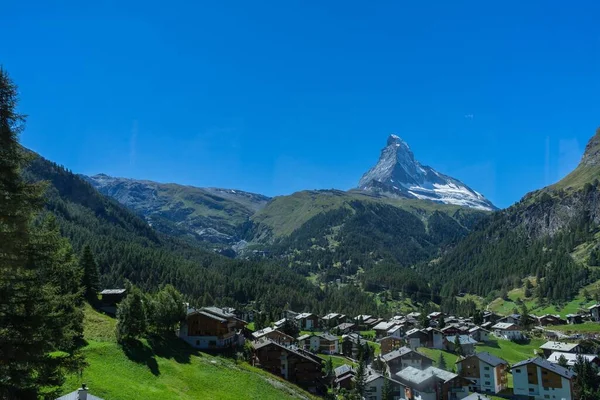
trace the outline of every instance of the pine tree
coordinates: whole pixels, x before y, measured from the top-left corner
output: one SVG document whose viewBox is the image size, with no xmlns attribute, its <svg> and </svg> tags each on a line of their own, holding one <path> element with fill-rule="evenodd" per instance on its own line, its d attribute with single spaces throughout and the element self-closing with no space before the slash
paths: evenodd
<svg viewBox="0 0 600 400">
<path fill-rule="evenodd" d="M 326 360 L 325 365 L 325 369 L 324 374 L 330 386 L 333 381 L 334 375 L 334 369 L 333 362 L 331 357 L 330 357 Z"/>
<path fill-rule="evenodd" d="M 85 245 L 80 262 L 80 266 L 83 272 L 83 277 L 82 282 L 85 292 L 85 298 L 92 304 L 96 303 L 97 299 L 97 294 L 100 289 L 98 266 L 94 258 L 93 254 L 89 245 Z"/>
<path fill-rule="evenodd" d="M 443 314 L 442 314 L 439 319 L 438 322 L 438 329 L 443 329 L 446 325 L 445 320 Z"/>
<path fill-rule="evenodd" d="M 445 370 L 447 367 L 446 362 L 444 356 L 442 352 L 440 352 L 437 363 L 438 368 L 443 369 Z"/>
<path fill-rule="evenodd" d="M 384 373 L 384 384 L 382 388 L 382 395 L 381 399 L 384 400 L 393 400 L 393 391 L 390 380 L 387 373 Z"/>
<path fill-rule="evenodd" d="M 559 365 L 565 368 L 568 368 L 568 362 L 564 355 L 560 355 L 559 359 L 558 360 L 558 365 Z"/>
<path fill-rule="evenodd" d="M 454 346 L 454 350 L 456 354 L 461 355 L 463 354 L 460 338 L 459 334 L 455 336 Z"/>
<path fill-rule="evenodd" d="M 144 303 L 144 297 L 141 291 L 135 286 L 128 287 L 129 294 L 118 304 L 117 311 L 117 320 L 116 333 L 117 339 L 121 342 L 139 338 L 147 332 L 148 323 L 146 306 Z"/>
<path fill-rule="evenodd" d="M 60 239 L 49 220 L 35 226 L 33 222 L 43 203 L 40 186 L 26 183 L 21 175 L 21 169 L 30 158 L 19 145 L 18 138 L 24 123 L 24 117 L 15 111 L 18 100 L 16 87 L 5 70 L 0 67 L 0 392 L 2 399 L 23 399 L 36 398 L 41 389 L 50 396 L 63 381 L 63 372 L 70 357 L 50 358 L 49 352 L 72 350 L 75 337 L 81 332 L 81 322 L 78 297 L 79 282 L 73 282 L 71 278 L 77 274 L 72 251 L 66 242 Z M 69 275 L 64 278 L 57 273 L 64 273 Z"/>
<path fill-rule="evenodd" d="M 354 388 L 355 392 L 361 399 L 364 394 L 366 385 L 366 362 L 364 358 L 360 358 L 359 364 L 357 368 L 356 373 L 354 384 Z"/>
</svg>

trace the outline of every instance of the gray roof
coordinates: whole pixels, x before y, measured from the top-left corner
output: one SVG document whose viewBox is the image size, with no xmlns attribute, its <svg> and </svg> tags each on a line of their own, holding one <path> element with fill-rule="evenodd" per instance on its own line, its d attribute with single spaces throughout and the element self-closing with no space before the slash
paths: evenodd
<svg viewBox="0 0 600 400">
<path fill-rule="evenodd" d="M 404 381 L 413 383 L 419 385 L 425 382 L 434 377 L 439 378 L 445 382 L 447 382 L 459 376 L 458 375 L 432 366 L 429 367 L 424 370 L 420 370 L 411 366 L 408 366 L 396 374 L 396 376 Z"/>
<path fill-rule="evenodd" d="M 122 294 L 126 292 L 126 289 L 105 289 L 100 292 L 101 295 L 110 294 Z M 89 394 L 88 397 L 89 399 Z"/>
<path fill-rule="evenodd" d="M 481 352 L 476 354 L 462 358 L 460 358 L 455 362 L 457 363 L 461 362 L 461 361 L 471 357 L 476 357 L 480 360 L 491 366 L 495 367 L 502 364 L 508 365 L 508 362 L 502 359 L 487 352 Z"/>
<path fill-rule="evenodd" d="M 570 352 L 572 351 L 579 346 L 579 344 L 573 343 L 558 342 L 554 341 L 550 341 L 540 346 L 540 349 L 547 350 L 563 352 Z"/>
<path fill-rule="evenodd" d="M 329 341 L 339 341 L 339 337 L 328 333 L 322 333 L 318 335 L 319 337 Z"/>
<path fill-rule="evenodd" d="M 338 377 L 345 374 L 350 372 L 354 372 L 353 368 L 349 365 L 348 364 L 344 364 L 334 369 L 335 376 Z"/>
<path fill-rule="evenodd" d="M 252 333 L 252 336 L 255 338 L 259 338 L 265 335 L 274 331 L 275 331 L 275 329 L 270 327 L 268 327 L 263 329 Z"/>
<path fill-rule="evenodd" d="M 554 352 L 548 357 L 548 361 L 555 363 L 558 363 L 561 356 L 564 356 L 566 360 L 568 365 L 571 366 L 575 365 L 576 362 L 579 356 L 586 360 L 592 362 L 598 359 L 598 356 L 591 354 L 580 354 L 568 353 L 558 352 Z"/>
<path fill-rule="evenodd" d="M 546 369 L 556 373 L 568 379 L 574 378 L 575 374 L 567 368 L 564 368 L 540 357 L 533 357 L 535 358 L 527 359 L 515 364 L 510 368 L 514 370 L 516 368 L 527 365 L 532 363 Z"/>
<path fill-rule="evenodd" d="M 513 323 L 504 323 L 500 322 L 502 323 L 498 323 L 492 326 L 492 329 L 507 330 L 505 329 L 517 328 L 517 325 Z"/>
<path fill-rule="evenodd" d="M 222 318 L 230 318 L 235 317 L 235 315 L 231 313 L 227 312 L 220 308 L 216 307 L 203 307 L 201 310 L 218 316 Z"/>
<path fill-rule="evenodd" d="M 350 328 L 356 325 L 353 323 L 342 323 L 340 324 L 334 328 L 341 329 L 343 330 L 344 329 Z"/>
<path fill-rule="evenodd" d="M 491 398 L 483 394 L 477 393 L 473 393 L 468 396 L 462 399 L 463 400 L 491 400 Z"/>
<path fill-rule="evenodd" d="M 313 335 L 309 334 L 305 334 L 300 336 L 296 339 L 299 341 L 307 339 L 311 337 Z"/>
<path fill-rule="evenodd" d="M 258 343 L 254 343 L 254 348 L 257 349 L 271 345 L 273 345 L 282 349 L 286 351 L 294 354 L 303 358 L 304 359 L 308 360 L 313 363 L 318 364 L 320 364 L 320 362 L 313 359 L 292 348 L 288 347 L 286 347 L 278 343 L 271 340 L 265 340 L 265 341 Z"/>
<path fill-rule="evenodd" d="M 62 396 L 56 399 L 57 400 L 78 400 L 79 398 L 78 394 L 78 390 L 77 390 Z M 103 400 L 103 399 L 93 395 L 88 392 L 87 397 L 88 400 Z"/>
<path fill-rule="evenodd" d="M 210 313 L 203 311 L 197 311 L 198 314 L 203 315 L 212 319 L 214 319 L 220 322 L 226 322 L 227 320 L 211 313 Z"/>
<path fill-rule="evenodd" d="M 388 362 L 396 358 L 401 357 L 412 352 L 413 352 L 413 350 L 405 346 L 398 349 L 381 356 L 382 360 L 386 362 Z"/>
<path fill-rule="evenodd" d="M 471 337 L 467 335 L 459 335 L 460 344 L 462 345 L 467 344 L 477 344 L 478 342 Z M 456 339 L 456 336 L 448 336 L 447 335 L 446 340 L 450 342 L 455 343 Z"/>
</svg>

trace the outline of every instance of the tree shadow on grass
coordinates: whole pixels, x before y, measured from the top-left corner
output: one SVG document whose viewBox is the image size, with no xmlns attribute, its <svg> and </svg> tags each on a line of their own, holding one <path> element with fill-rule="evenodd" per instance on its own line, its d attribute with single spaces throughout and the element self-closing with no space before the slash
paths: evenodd
<svg viewBox="0 0 600 400">
<path fill-rule="evenodd" d="M 126 356 L 131 360 L 137 363 L 146 365 L 154 376 L 160 375 L 160 371 L 153 350 L 140 341 L 133 339 L 131 340 L 124 341 L 121 345 Z"/>
<path fill-rule="evenodd" d="M 173 335 L 166 337 L 155 335 L 148 338 L 148 342 L 154 353 L 160 357 L 174 360 L 178 363 L 190 363 L 192 355 L 198 356 L 202 355 L 185 342 Z"/>
</svg>

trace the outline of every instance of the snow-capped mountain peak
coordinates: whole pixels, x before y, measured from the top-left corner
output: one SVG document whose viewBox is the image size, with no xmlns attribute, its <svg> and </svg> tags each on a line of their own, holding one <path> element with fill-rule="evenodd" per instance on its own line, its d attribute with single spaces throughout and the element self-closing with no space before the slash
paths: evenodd
<svg viewBox="0 0 600 400">
<path fill-rule="evenodd" d="M 363 175 L 359 183 L 359 190 L 379 192 L 394 196 L 423 199 L 442 203 L 459 205 L 484 210 L 495 210 L 496 208 L 489 200 L 460 181 L 436 171 L 430 167 L 421 165 L 415 158 L 408 144 L 397 135 L 393 134 L 388 137 L 386 147 L 382 149 L 378 163 Z"/>
</svg>

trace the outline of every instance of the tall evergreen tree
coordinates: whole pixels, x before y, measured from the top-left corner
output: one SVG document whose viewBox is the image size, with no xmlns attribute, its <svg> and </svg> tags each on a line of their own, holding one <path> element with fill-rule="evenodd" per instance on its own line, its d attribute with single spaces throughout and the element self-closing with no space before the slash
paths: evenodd
<svg viewBox="0 0 600 400">
<path fill-rule="evenodd" d="M 384 379 L 384 384 L 382 388 L 382 400 L 393 400 L 393 391 L 390 379 L 389 378 L 387 373 L 383 373 Z"/>
<path fill-rule="evenodd" d="M 98 267 L 93 255 L 92 251 L 89 245 L 86 244 L 80 261 L 80 266 L 83 272 L 83 277 L 82 282 L 85 292 L 85 298 L 92 304 L 97 301 L 97 294 L 100 289 L 99 274 Z"/>
<path fill-rule="evenodd" d="M 80 318 L 73 318 L 77 314 L 79 283 L 71 280 L 77 273 L 73 266 L 74 257 L 69 245 L 60 239 L 51 220 L 34 227 L 34 218 L 40 213 L 43 202 L 40 186 L 27 183 L 22 177 L 21 169 L 29 159 L 18 143 L 18 137 L 24 125 L 24 117 L 16 112 L 18 99 L 17 88 L 5 70 L 0 67 L 0 399 L 36 399 L 40 390 L 50 395 L 62 382 L 66 358 L 51 357 L 50 352 L 72 350 L 75 335 L 81 331 Z"/>
<path fill-rule="evenodd" d="M 356 373 L 354 384 L 354 391 L 361 399 L 364 394 L 366 386 L 366 361 L 364 357 L 361 357 L 357 368 Z"/>
<path fill-rule="evenodd" d="M 117 339 L 121 342 L 139 338 L 147 332 L 148 323 L 146 306 L 144 302 L 144 294 L 136 287 L 131 285 L 128 289 L 128 295 L 118 304 L 117 311 L 117 320 L 116 333 Z"/>
<path fill-rule="evenodd" d="M 437 363 L 437 367 L 444 370 L 448 367 L 447 366 L 444 356 L 442 352 L 440 352 Z"/>
</svg>

